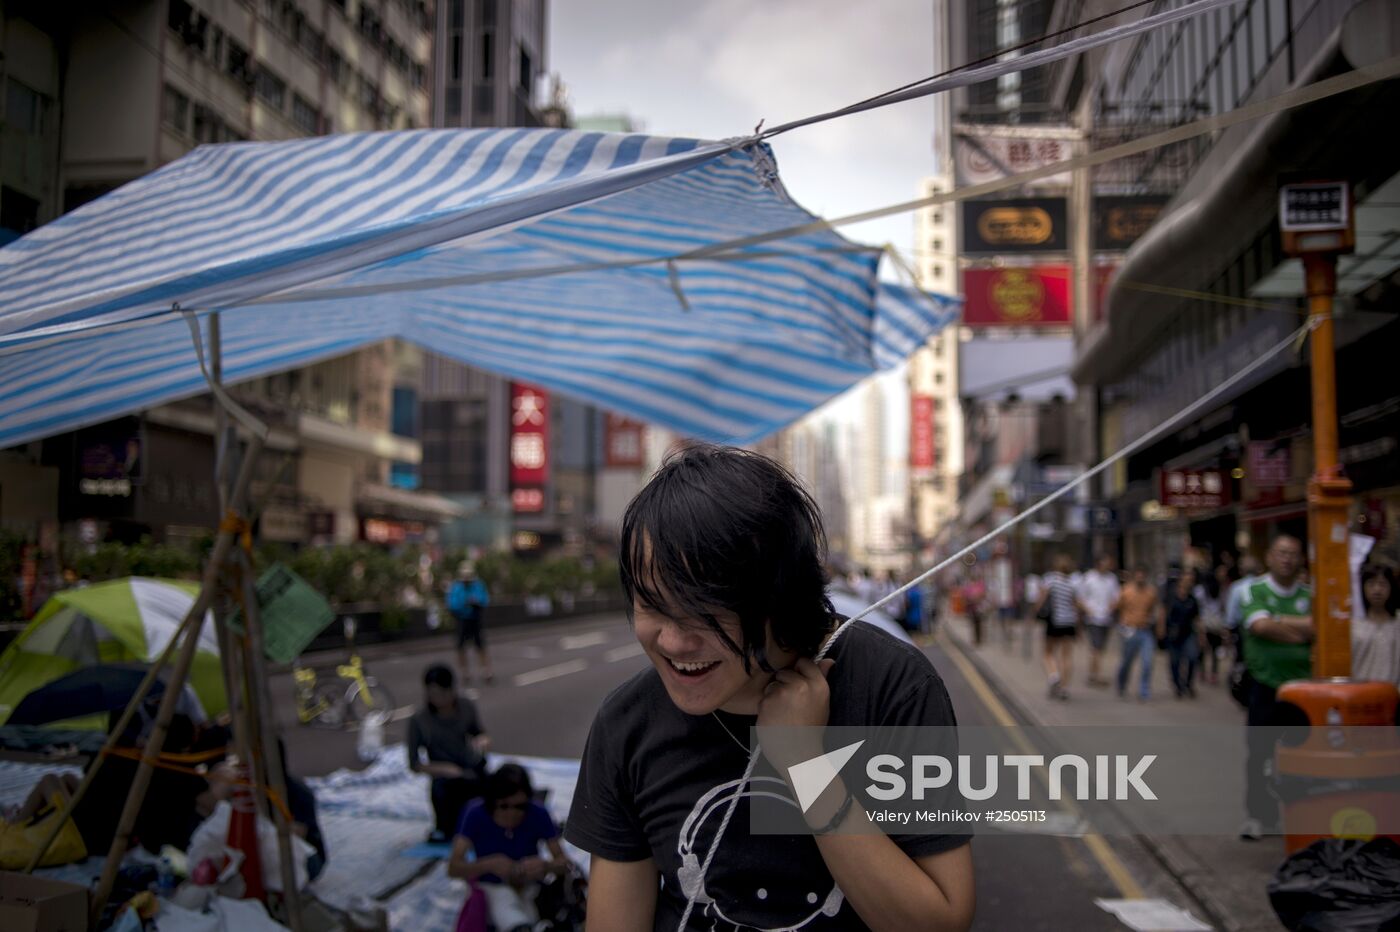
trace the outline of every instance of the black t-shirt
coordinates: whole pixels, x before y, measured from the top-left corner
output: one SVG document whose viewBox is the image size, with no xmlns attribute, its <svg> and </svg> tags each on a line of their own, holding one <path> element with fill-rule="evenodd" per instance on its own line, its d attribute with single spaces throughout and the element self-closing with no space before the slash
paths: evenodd
<svg viewBox="0 0 1400 932">
<path fill-rule="evenodd" d="M 420 748 L 425 749 L 429 761 L 452 763 L 462 768 L 468 777 L 484 775 L 485 759 L 472 745 L 471 739 L 484 733 L 475 704 L 466 695 L 457 694 L 455 711 L 447 715 L 439 714 L 426 705 L 413 715 L 409 723 L 407 746 L 410 766 L 418 762 Z"/>
<path fill-rule="evenodd" d="M 648 668 L 614 691 L 602 704 L 590 731 L 564 837 L 577 846 L 607 860 L 633 861 L 653 858 L 662 876 L 654 929 L 676 931 L 690 891 L 701 888 L 688 928 L 738 930 L 800 929 L 809 932 L 866 928 L 833 881 L 812 836 L 750 835 L 748 807 L 741 798 L 705 878 L 698 876 L 728 804 L 745 772 L 749 756 L 722 726 L 746 743 L 755 717 L 720 714 L 723 726 L 712 716 L 690 716 L 673 705 L 657 672 Z M 954 725 L 956 720 L 945 687 L 928 659 L 917 649 L 860 622 L 847 628 L 831 650 L 829 725 Z M 893 839 L 912 858 L 957 848 L 969 839 L 964 835 L 899 835 Z M 746 793 L 788 791 L 767 780 Z"/>
</svg>

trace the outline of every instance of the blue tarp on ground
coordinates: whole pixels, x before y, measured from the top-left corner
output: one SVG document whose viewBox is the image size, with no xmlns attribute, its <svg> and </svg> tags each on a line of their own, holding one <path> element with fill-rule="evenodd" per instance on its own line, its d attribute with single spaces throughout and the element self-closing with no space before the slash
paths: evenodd
<svg viewBox="0 0 1400 932">
<path fill-rule="evenodd" d="M 871 373 L 905 357 L 954 316 L 957 304 L 877 281 L 880 253 L 825 230 L 668 263 L 655 261 L 814 220 L 785 194 L 767 146 L 547 129 L 487 129 L 351 134 L 274 142 L 204 146 L 0 249 L 0 448 L 205 391 L 191 337 L 181 310 L 220 313 L 225 379 L 234 382 L 306 365 L 390 337 L 403 338 L 450 357 L 702 438 L 747 442 L 790 422 Z"/>
</svg>

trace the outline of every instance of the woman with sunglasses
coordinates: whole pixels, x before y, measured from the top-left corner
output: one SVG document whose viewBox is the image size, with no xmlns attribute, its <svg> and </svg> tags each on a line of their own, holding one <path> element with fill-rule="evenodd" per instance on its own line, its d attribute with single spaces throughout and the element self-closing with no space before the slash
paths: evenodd
<svg viewBox="0 0 1400 932">
<path fill-rule="evenodd" d="M 517 764 L 505 764 L 489 776 L 484 799 L 465 809 L 454 841 L 448 875 L 473 882 L 473 895 L 484 895 L 493 926 L 501 932 L 514 932 L 531 929 L 540 918 L 534 904 L 539 882 L 551 873 L 565 873 L 570 865 L 561 848 L 558 828 L 547 810 L 535 801 L 527 772 Z M 541 841 L 548 847 L 549 859 L 538 856 Z"/>
</svg>

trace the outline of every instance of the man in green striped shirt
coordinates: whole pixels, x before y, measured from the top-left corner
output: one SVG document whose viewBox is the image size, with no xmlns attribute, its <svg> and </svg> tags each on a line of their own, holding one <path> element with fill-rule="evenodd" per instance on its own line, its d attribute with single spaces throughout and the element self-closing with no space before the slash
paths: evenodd
<svg viewBox="0 0 1400 932">
<path fill-rule="evenodd" d="M 1287 681 L 1310 677 L 1314 629 L 1311 614 L 1311 590 L 1298 581 L 1303 567 L 1303 544 L 1293 536 L 1281 535 L 1274 539 L 1266 556 L 1267 574 L 1249 587 L 1242 606 L 1245 663 L 1252 680 L 1248 697 L 1246 818 L 1240 837 L 1255 841 L 1264 834 L 1276 832 L 1279 820 L 1277 801 L 1268 788 L 1268 775 L 1273 755 L 1272 733 L 1255 727 L 1285 725 L 1275 696 L 1277 688 Z"/>
</svg>

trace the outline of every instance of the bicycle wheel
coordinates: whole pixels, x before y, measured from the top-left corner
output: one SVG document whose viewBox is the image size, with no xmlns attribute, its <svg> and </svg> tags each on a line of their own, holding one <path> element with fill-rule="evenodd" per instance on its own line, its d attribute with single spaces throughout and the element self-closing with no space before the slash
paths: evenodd
<svg viewBox="0 0 1400 932">
<path fill-rule="evenodd" d="M 336 729 L 344 727 L 350 719 L 351 711 L 339 686 L 331 683 L 320 683 L 315 687 L 313 703 L 314 715 L 310 722 L 320 727 Z"/>
<path fill-rule="evenodd" d="M 359 683 L 352 685 L 346 697 L 346 705 L 356 719 L 362 719 L 372 711 L 385 715 L 392 713 L 397 706 L 390 690 L 374 676 L 366 676 L 363 688 Z"/>
</svg>

